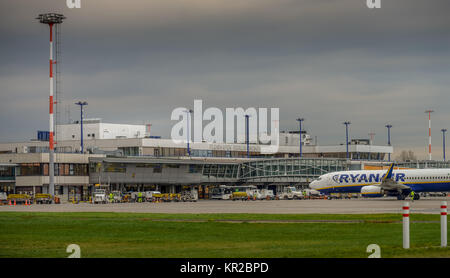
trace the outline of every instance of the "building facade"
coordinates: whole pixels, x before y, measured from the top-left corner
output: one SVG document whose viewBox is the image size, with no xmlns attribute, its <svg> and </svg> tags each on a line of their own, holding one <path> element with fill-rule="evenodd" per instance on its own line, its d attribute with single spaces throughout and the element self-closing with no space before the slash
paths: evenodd
<svg viewBox="0 0 450 278">
<path fill-rule="evenodd" d="M 1 171 L 5 176 L 14 173 L 14 183 L 10 177 L 5 178 L 8 184 L 3 180 L 4 188 L 8 186 L 5 191 L 9 193 L 21 193 L 25 194 L 48 193 L 49 177 L 49 153 L 10 153 L 10 154 L 0 154 L 0 163 L 3 165 L 15 165 L 10 167 L 3 166 L 5 170 Z M 97 157 L 102 155 L 76 154 L 63 154 L 59 153 L 55 155 L 55 194 L 66 199 L 71 194 L 76 194 L 79 196 L 90 196 L 89 171 L 89 157 Z"/>
</svg>

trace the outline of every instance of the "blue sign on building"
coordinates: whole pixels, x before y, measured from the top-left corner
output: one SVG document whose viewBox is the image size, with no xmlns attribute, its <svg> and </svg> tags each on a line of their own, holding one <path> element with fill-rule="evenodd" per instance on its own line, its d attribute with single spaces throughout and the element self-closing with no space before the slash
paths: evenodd
<svg viewBox="0 0 450 278">
<path fill-rule="evenodd" d="M 40 141 L 49 141 L 50 133 L 49 131 L 37 131 L 37 139 Z"/>
</svg>

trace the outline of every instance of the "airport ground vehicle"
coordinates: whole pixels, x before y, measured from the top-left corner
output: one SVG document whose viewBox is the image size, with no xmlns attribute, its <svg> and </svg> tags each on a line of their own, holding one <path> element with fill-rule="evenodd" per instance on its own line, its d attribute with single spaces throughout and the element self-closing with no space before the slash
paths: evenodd
<svg viewBox="0 0 450 278">
<path fill-rule="evenodd" d="M 447 192 L 423 192 L 419 194 L 423 197 L 445 197 L 447 196 Z"/>
<path fill-rule="evenodd" d="M 303 199 L 304 197 L 302 192 L 296 189 L 296 187 L 292 186 L 287 186 L 289 187 L 284 187 L 282 192 L 279 192 L 278 197 L 280 199 L 290 199 L 288 200 L 297 199 Z"/>
<path fill-rule="evenodd" d="M 305 198 L 314 199 L 314 198 L 318 198 L 322 197 L 322 195 L 319 191 L 311 189 L 304 189 L 303 192 Z"/>
<path fill-rule="evenodd" d="M 347 199 L 358 198 L 359 196 L 359 194 L 355 193 L 332 193 L 328 195 L 327 194 L 326 199 L 330 200 L 335 199 Z"/>
<path fill-rule="evenodd" d="M 257 187 L 253 185 L 239 186 L 228 186 L 222 185 L 220 186 L 212 189 L 212 192 L 211 199 L 230 200 L 237 200 L 246 199 L 255 197 L 256 198 L 260 198 L 261 194 Z"/>
<path fill-rule="evenodd" d="M 106 204 L 108 201 L 107 195 L 106 194 L 106 190 L 104 189 L 96 189 L 93 194 L 93 204 L 102 203 Z"/>
<path fill-rule="evenodd" d="M 27 202 L 31 201 L 31 196 L 30 196 L 26 194 L 9 194 L 7 198 L 8 202 L 11 201 L 16 203 L 17 204 L 25 204 Z"/>
<path fill-rule="evenodd" d="M 48 194 L 39 193 L 35 194 L 34 201 L 37 204 L 51 204 L 52 202 L 52 195 Z"/>
<path fill-rule="evenodd" d="M 115 203 L 121 203 L 123 198 L 121 197 L 123 197 L 121 192 L 119 191 L 112 191 L 113 197 L 112 202 Z M 111 199 L 109 195 L 108 197 L 109 201 L 112 201 L 109 199 Z"/>
<path fill-rule="evenodd" d="M 144 193 L 144 197 L 145 201 L 149 202 L 153 201 L 153 197 L 154 199 L 153 195 L 156 194 L 161 194 L 161 192 L 159 191 L 147 191 Z"/>
<path fill-rule="evenodd" d="M 248 195 L 247 192 L 243 191 L 244 192 L 237 191 L 235 192 L 233 192 L 231 198 L 233 201 L 238 200 L 246 200 L 248 199 Z"/>
<path fill-rule="evenodd" d="M 221 185 L 221 186 L 214 188 L 211 191 L 211 199 L 227 200 L 231 199 L 232 194 L 233 192 L 233 188 L 229 186 Z"/>
<path fill-rule="evenodd" d="M 197 190 L 192 189 L 190 190 L 183 190 L 181 193 L 181 201 L 186 202 L 186 201 L 193 202 L 197 202 L 198 198 L 198 194 Z"/>
<path fill-rule="evenodd" d="M 7 204 L 8 202 L 7 194 L 4 192 L 0 192 L 0 204 Z"/>
<path fill-rule="evenodd" d="M 130 193 L 131 199 L 131 201 L 134 202 L 144 202 L 146 199 L 146 192 L 132 192 Z M 139 201 L 140 195 L 142 199 L 140 200 Z"/>
<path fill-rule="evenodd" d="M 267 189 L 261 189 L 260 192 L 261 198 L 259 199 L 264 200 L 264 199 L 268 200 L 274 200 L 275 198 L 275 194 L 274 196 L 273 190 Z"/>
<path fill-rule="evenodd" d="M 247 192 L 248 197 L 251 199 L 256 200 L 260 200 L 262 199 L 262 195 L 259 189 L 248 189 Z"/>
</svg>

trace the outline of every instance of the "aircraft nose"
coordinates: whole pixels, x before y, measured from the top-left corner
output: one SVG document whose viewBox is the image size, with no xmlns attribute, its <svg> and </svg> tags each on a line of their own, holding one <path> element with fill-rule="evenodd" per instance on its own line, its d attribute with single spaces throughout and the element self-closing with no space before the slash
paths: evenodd
<svg viewBox="0 0 450 278">
<path fill-rule="evenodd" d="M 309 188 L 312 189 L 316 189 L 317 187 L 317 181 L 313 181 L 309 184 Z"/>
</svg>

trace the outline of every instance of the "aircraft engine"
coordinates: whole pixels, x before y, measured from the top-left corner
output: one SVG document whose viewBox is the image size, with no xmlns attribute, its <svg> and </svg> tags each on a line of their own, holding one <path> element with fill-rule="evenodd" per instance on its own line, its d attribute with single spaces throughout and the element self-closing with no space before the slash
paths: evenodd
<svg viewBox="0 0 450 278">
<path fill-rule="evenodd" d="M 361 193 L 363 197 L 383 197 L 384 195 L 384 191 L 381 187 L 377 186 L 372 185 L 368 186 L 365 186 L 361 188 Z"/>
</svg>

